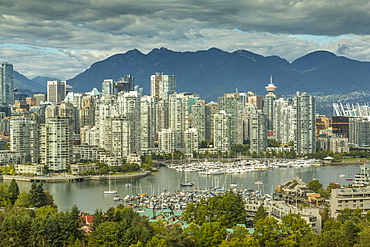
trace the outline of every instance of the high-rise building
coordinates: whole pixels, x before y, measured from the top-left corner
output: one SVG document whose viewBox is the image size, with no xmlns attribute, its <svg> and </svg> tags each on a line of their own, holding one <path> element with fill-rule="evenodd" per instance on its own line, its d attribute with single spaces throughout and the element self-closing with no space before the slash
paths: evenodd
<svg viewBox="0 0 370 247">
<path fill-rule="evenodd" d="M 295 152 L 303 154 L 316 152 L 316 122 L 315 113 L 316 109 L 314 97 L 309 95 L 305 92 L 297 92 L 294 98 L 294 107 L 296 111 L 297 125 L 295 138 L 294 143 Z"/>
<path fill-rule="evenodd" d="M 119 92 L 125 92 L 134 91 L 135 80 L 134 76 L 130 75 L 125 75 L 119 80 L 114 82 L 114 88 L 113 86 L 114 94 L 117 95 L 118 95 Z"/>
<path fill-rule="evenodd" d="M 167 153 L 171 153 L 175 151 L 174 142 L 174 134 L 171 129 L 163 129 L 162 131 L 158 132 L 158 147 L 160 152 Z"/>
<path fill-rule="evenodd" d="M 247 99 L 246 94 L 237 92 L 233 93 L 228 93 L 224 94 L 224 97 L 218 97 L 219 109 L 220 111 L 224 111 L 231 116 L 231 145 L 243 144 L 243 122 L 242 117 L 245 111 L 246 107 L 246 103 Z"/>
<path fill-rule="evenodd" d="M 155 98 L 151 96 L 143 96 L 142 98 L 141 96 L 140 113 L 141 136 L 141 150 L 144 151 L 148 151 L 153 148 L 155 147 L 155 138 L 156 128 L 155 130 L 156 124 L 156 98 Z"/>
<path fill-rule="evenodd" d="M 359 146 L 369 146 L 370 144 L 370 122 L 368 118 L 364 117 L 358 117 L 356 118 L 350 118 L 349 121 L 349 141 L 352 145 Z"/>
<path fill-rule="evenodd" d="M 66 96 L 66 82 L 64 81 L 48 81 L 47 84 L 47 101 L 57 103 L 63 101 Z"/>
<path fill-rule="evenodd" d="M 247 106 L 251 105 L 255 105 L 258 109 L 262 109 L 263 105 L 262 96 L 259 96 L 254 93 L 255 92 L 250 91 L 246 94 L 248 95 L 248 99 Z"/>
<path fill-rule="evenodd" d="M 214 116 L 219 113 L 219 110 L 218 103 L 213 101 L 206 104 L 206 112 L 209 112 L 210 119 L 209 120 L 209 135 L 206 136 L 209 136 L 209 141 L 213 142 L 214 138 Z"/>
<path fill-rule="evenodd" d="M 169 103 L 169 126 L 173 133 L 174 137 L 174 145 L 175 149 L 180 149 L 184 148 L 184 133 L 189 127 L 188 117 L 189 117 L 188 99 L 186 98 L 181 95 L 174 94 L 170 96 Z"/>
<path fill-rule="evenodd" d="M 46 165 L 51 173 L 57 173 L 66 172 L 68 165 L 70 165 L 72 158 L 73 149 L 72 136 L 72 132 L 70 128 L 68 117 L 59 117 L 52 117 L 46 118 L 46 123 L 41 126 L 41 143 L 40 150 L 41 164 Z"/>
<path fill-rule="evenodd" d="M 161 73 L 157 72 L 156 74 L 151 76 L 151 96 L 153 96 L 157 98 L 166 99 L 168 98 L 168 96 L 176 92 L 176 76 L 174 75 L 163 75 L 163 73 Z"/>
<path fill-rule="evenodd" d="M 274 115 L 272 123 L 273 129 L 274 139 L 279 142 L 285 144 L 287 143 L 283 142 L 283 138 L 287 136 L 287 133 L 284 131 L 287 126 L 286 115 L 284 112 L 286 109 L 291 103 L 292 102 L 288 100 L 283 98 L 279 98 L 273 102 Z"/>
<path fill-rule="evenodd" d="M 265 114 L 260 110 L 256 108 L 250 113 L 249 118 L 249 130 L 250 148 L 250 152 L 254 152 L 258 153 L 266 150 L 267 144 L 267 123 Z"/>
<path fill-rule="evenodd" d="M 39 106 L 42 101 L 43 103 L 46 99 L 46 95 L 44 94 L 34 94 L 34 98 L 36 99 L 36 106 Z"/>
<path fill-rule="evenodd" d="M 82 98 L 82 100 L 81 105 L 79 109 L 80 126 L 83 127 L 87 126 L 88 127 L 93 127 L 95 124 L 95 110 L 96 98 L 92 96 L 86 96 Z"/>
<path fill-rule="evenodd" d="M 114 88 L 113 90 L 114 83 L 113 79 L 105 79 L 102 83 L 102 94 L 103 96 L 110 95 L 114 95 Z"/>
<path fill-rule="evenodd" d="M 5 106 L 13 105 L 14 103 L 14 99 L 13 86 L 14 80 L 13 65 L 9 63 L 3 63 L 1 68 L 0 69 L 0 105 Z"/>
<path fill-rule="evenodd" d="M 198 152 L 199 143 L 199 139 L 197 130 L 195 128 L 191 128 L 187 130 L 186 130 L 184 134 L 184 143 L 185 141 L 184 153 L 186 156 L 193 157 L 193 151 Z"/>
<path fill-rule="evenodd" d="M 141 130 L 140 115 L 141 117 L 140 108 L 140 96 L 138 91 L 131 91 L 127 92 L 121 92 L 117 98 L 118 112 L 120 117 L 124 117 L 128 129 L 127 132 L 128 136 L 126 137 L 128 142 L 127 147 L 128 145 L 128 154 L 135 153 L 139 153 L 141 149 Z"/>
<path fill-rule="evenodd" d="M 19 117 L 13 117 L 10 121 L 10 150 L 14 152 L 20 152 L 26 154 L 26 160 L 28 163 L 31 159 L 30 158 L 31 145 L 30 144 L 30 126 L 31 120 Z"/>
<path fill-rule="evenodd" d="M 109 150 L 116 156 L 120 158 L 126 158 L 131 152 L 132 154 L 132 147 L 133 143 L 129 140 L 132 139 L 132 133 L 129 132 L 131 131 L 130 124 L 130 120 L 125 117 L 114 117 L 110 119 L 111 121 L 111 136 L 110 134 L 111 142 L 111 147 Z"/>
<path fill-rule="evenodd" d="M 159 100 L 156 104 L 155 109 L 156 107 L 155 112 L 156 116 L 155 117 L 155 127 L 156 133 L 155 140 L 158 140 L 158 132 L 160 132 L 164 129 L 168 129 L 169 127 L 169 105 L 167 101 L 163 100 Z"/>
<path fill-rule="evenodd" d="M 192 127 L 196 129 L 198 133 L 199 141 L 208 140 L 209 142 L 210 138 L 209 134 L 210 126 L 210 115 L 209 108 L 206 107 L 206 101 L 204 100 L 199 100 L 195 102 L 195 103 L 192 107 Z"/>
<path fill-rule="evenodd" d="M 227 114 L 223 109 L 220 113 L 214 115 L 214 139 L 213 137 L 214 148 L 222 152 L 230 152 L 231 148 L 232 137 L 231 126 L 231 118 L 232 118 L 231 114 Z"/>
</svg>

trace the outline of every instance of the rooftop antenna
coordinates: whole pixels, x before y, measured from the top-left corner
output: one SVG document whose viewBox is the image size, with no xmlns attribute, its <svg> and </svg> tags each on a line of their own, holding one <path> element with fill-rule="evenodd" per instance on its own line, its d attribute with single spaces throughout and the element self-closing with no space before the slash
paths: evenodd
<svg viewBox="0 0 370 247">
<path fill-rule="evenodd" d="M 238 92 L 238 88 L 236 88 L 236 92 Z"/>
<path fill-rule="evenodd" d="M 272 75 L 270 75 L 270 84 L 274 83 L 272 81 Z"/>
</svg>

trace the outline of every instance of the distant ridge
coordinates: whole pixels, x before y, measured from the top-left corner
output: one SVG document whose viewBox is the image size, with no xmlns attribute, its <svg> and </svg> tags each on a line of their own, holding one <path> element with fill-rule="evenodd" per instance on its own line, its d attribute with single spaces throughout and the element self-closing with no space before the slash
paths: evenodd
<svg viewBox="0 0 370 247">
<path fill-rule="evenodd" d="M 174 52 L 163 47 L 144 54 L 135 49 L 122 54 L 116 54 L 102 61 L 94 63 L 91 67 L 67 82 L 74 87 L 74 91 L 89 91 L 93 86 L 101 90 L 101 84 L 104 79 L 117 79 L 124 75 L 129 74 L 135 76 L 137 84 L 144 88 L 145 92 L 149 93 L 149 77 L 156 72 L 162 72 L 166 74 L 173 74 L 177 76 L 177 92 L 198 92 L 205 100 L 216 100 L 225 93 L 232 92 L 237 88 L 239 92 L 253 91 L 261 95 L 265 94 L 265 87 L 269 82 L 270 75 L 274 76 L 273 81 L 278 87 L 278 94 L 292 94 L 298 91 L 306 91 L 312 93 L 321 92 L 325 94 L 344 93 L 357 90 L 368 89 L 370 80 L 370 63 L 356 61 L 343 57 L 339 57 L 332 53 L 325 51 L 316 51 L 297 59 L 291 63 L 277 56 L 269 56 L 265 57 L 245 50 L 239 50 L 231 53 L 215 48 L 193 52 Z"/>
<path fill-rule="evenodd" d="M 234 92 L 237 88 L 239 92 L 253 91 L 261 96 L 266 94 L 265 87 L 269 82 L 271 74 L 274 83 L 278 88 L 276 93 L 285 95 L 293 94 L 297 91 L 305 91 L 311 93 L 334 94 L 365 90 L 369 90 L 370 80 L 370 63 L 357 61 L 342 57 L 326 51 L 316 51 L 301 57 L 290 63 L 286 60 L 277 56 L 263 56 L 244 50 L 228 52 L 215 48 L 193 52 L 178 52 L 163 48 L 157 48 L 145 55 L 136 49 L 128 51 L 123 54 L 116 54 L 104 60 L 95 63 L 89 68 L 66 82 L 73 87 L 74 92 L 86 92 L 95 87 L 101 90 L 101 84 L 104 79 L 118 79 L 124 75 L 130 74 L 134 76 L 137 84 L 144 88 L 144 93 L 149 93 L 150 76 L 156 72 L 160 72 L 177 75 L 177 92 L 193 92 L 200 93 L 201 97 L 209 101 L 214 100 L 228 92 Z M 40 82 L 31 86 L 40 87 Z"/>
</svg>

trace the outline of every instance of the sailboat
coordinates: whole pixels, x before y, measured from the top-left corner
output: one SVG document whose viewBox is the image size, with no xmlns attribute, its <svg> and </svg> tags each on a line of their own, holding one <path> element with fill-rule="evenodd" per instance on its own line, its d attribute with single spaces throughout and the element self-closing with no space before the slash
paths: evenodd
<svg viewBox="0 0 370 247">
<path fill-rule="evenodd" d="M 116 189 L 114 190 L 111 189 L 111 186 L 110 173 L 108 175 L 108 190 L 106 190 L 105 189 L 104 194 L 117 194 L 117 190 Z"/>
<path fill-rule="evenodd" d="M 190 181 L 187 181 L 187 174 L 185 171 L 185 183 L 180 183 L 180 186 L 183 187 L 190 187 L 194 185 L 194 183 Z"/>
<path fill-rule="evenodd" d="M 354 178 L 350 177 L 348 172 L 347 171 L 347 176 L 346 181 L 352 181 L 353 179 Z"/>
</svg>

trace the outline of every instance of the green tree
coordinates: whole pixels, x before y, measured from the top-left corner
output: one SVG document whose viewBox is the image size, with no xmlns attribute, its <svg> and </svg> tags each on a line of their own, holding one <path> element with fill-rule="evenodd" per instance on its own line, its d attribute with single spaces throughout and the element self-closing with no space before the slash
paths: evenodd
<svg viewBox="0 0 370 247">
<path fill-rule="evenodd" d="M 358 208 L 354 210 L 353 209 L 345 208 L 342 210 L 341 210 L 336 219 L 342 223 L 343 223 L 346 221 L 351 220 L 355 222 L 356 223 L 358 223 L 362 217 L 361 214 L 362 210 Z"/>
<path fill-rule="evenodd" d="M 362 230 L 362 231 L 358 233 L 358 243 L 355 245 L 353 246 L 358 247 L 370 247 L 370 227 L 368 226 Z"/>
<path fill-rule="evenodd" d="M 270 217 L 266 217 L 265 219 L 258 220 L 255 226 L 255 230 L 253 234 L 254 236 L 258 241 L 261 246 L 278 246 L 280 241 L 279 237 L 280 233 L 280 226 L 278 222 L 275 218 Z"/>
<path fill-rule="evenodd" d="M 18 184 L 17 183 L 15 180 L 16 179 L 12 179 L 10 184 L 9 187 L 9 195 L 11 203 L 14 205 L 15 202 L 18 197 L 19 193 L 20 193 Z"/>
<path fill-rule="evenodd" d="M 31 224 L 32 220 L 30 216 L 26 214 L 20 214 L 14 213 L 4 219 L 1 225 L 0 229 L 0 237 L 1 241 L 0 246 L 17 246 L 15 247 L 22 246 L 31 246 L 30 236 L 31 230 Z"/>
<path fill-rule="evenodd" d="M 344 241 L 345 242 L 347 246 L 352 246 L 357 243 L 358 243 L 358 234 L 361 230 L 353 221 L 349 220 L 347 221 L 345 221 L 342 226 L 343 235 L 344 237 L 342 241 Z"/>
<path fill-rule="evenodd" d="M 4 207 L 12 202 L 10 200 L 9 186 L 5 184 L 0 184 L 0 207 Z"/>
<path fill-rule="evenodd" d="M 18 196 L 17 200 L 15 202 L 14 206 L 17 207 L 26 207 L 24 208 L 30 207 L 30 203 L 29 196 L 28 192 L 21 192 Z"/>
<path fill-rule="evenodd" d="M 242 247 L 246 246 L 251 247 L 258 247 L 260 246 L 257 240 L 249 235 L 249 231 L 245 227 L 239 226 L 235 226 L 237 227 L 233 227 L 233 231 L 229 239 L 224 240 L 220 245 L 220 247 Z"/>
<path fill-rule="evenodd" d="M 314 179 L 315 180 L 311 180 L 308 184 L 308 188 L 317 193 L 319 193 L 320 189 L 323 189 L 323 186 L 318 180 Z"/>
<path fill-rule="evenodd" d="M 255 225 L 258 220 L 263 219 L 267 217 L 267 213 L 263 206 L 264 205 L 260 205 L 258 208 L 254 217 L 253 224 Z"/>
<path fill-rule="evenodd" d="M 201 225 L 207 222 L 220 222 L 223 226 L 228 227 L 232 227 L 237 224 L 245 224 L 246 220 L 246 212 L 244 208 L 244 203 L 242 197 L 233 193 L 232 191 L 228 191 L 223 195 L 219 195 L 209 198 L 206 200 L 202 200 L 196 204 L 189 204 L 187 208 L 183 213 L 184 219 L 187 223 L 193 222 L 196 224 Z"/>
<path fill-rule="evenodd" d="M 47 198 L 46 194 L 44 192 L 43 185 L 42 183 L 38 184 L 35 182 L 33 182 L 31 186 L 31 188 L 29 192 L 29 196 L 30 206 L 33 207 L 40 207 L 48 205 Z"/>
<path fill-rule="evenodd" d="M 145 247 L 168 247 L 168 245 L 167 245 L 165 240 L 163 239 L 159 239 L 155 237 L 154 236 L 151 240 L 146 243 Z"/>
<path fill-rule="evenodd" d="M 210 247 L 217 246 L 226 238 L 227 233 L 226 228 L 222 226 L 220 222 L 214 222 L 210 223 L 204 223 L 202 227 L 196 232 L 195 237 L 197 245 L 198 246 Z"/>
<path fill-rule="evenodd" d="M 286 246 L 297 246 L 300 244 L 302 237 L 306 235 L 307 233 L 311 231 L 311 229 L 304 219 L 302 219 L 300 215 L 296 214 L 290 214 L 282 217 L 281 228 L 281 232 L 284 236 L 284 238 L 280 243 Z"/>
<path fill-rule="evenodd" d="M 119 223 L 111 221 L 106 221 L 102 223 L 96 228 L 96 229 L 93 235 L 95 239 L 98 246 L 108 247 L 115 246 L 119 246 L 119 231 L 120 231 L 119 227 Z"/>
<path fill-rule="evenodd" d="M 95 230 L 99 225 L 105 221 L 103 215 L 103 213 L 101 209 L 96 209 L 93 215 L 94 216 L 92 226 L 93 231 L 95 231 Z"/>
</svg>

